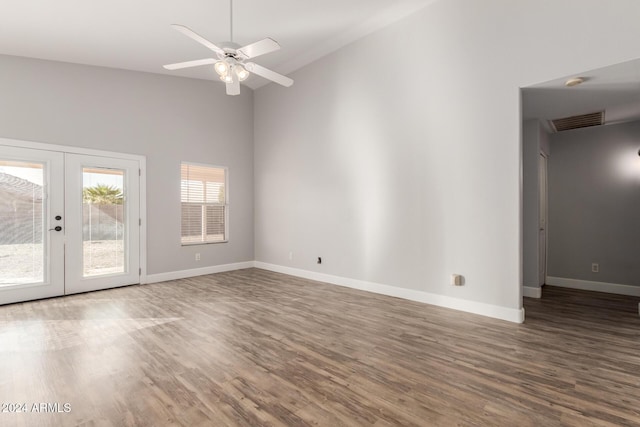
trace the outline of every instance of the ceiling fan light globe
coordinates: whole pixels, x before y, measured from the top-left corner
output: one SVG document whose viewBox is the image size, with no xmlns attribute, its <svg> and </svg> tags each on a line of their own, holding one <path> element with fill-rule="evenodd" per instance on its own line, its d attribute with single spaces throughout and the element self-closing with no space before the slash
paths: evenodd
<svg viewBox="0 0 640 427">
<path fill-rule="evenodd" d="M 233 83 L 233 77 L 232 73 L 227 73 L 219 78 L 226 83 Z"/>
<path fill-rule="evenodd" d="M 247 79 L 248 78 L 250 74 L 244 67 L 240 65 L 236 65 L 234 68 L 234 72 L 235 71 L 239 81 L 243 81 Z"/>
<path fill-rule="evenodd" d="M 228 73 L 229 69 L 229 68 L 228 64 L 224 61 L 219 61 L 214 64 L 214 68 L 217 74 L 221 76 L 222 77 Z"/>
</svg>

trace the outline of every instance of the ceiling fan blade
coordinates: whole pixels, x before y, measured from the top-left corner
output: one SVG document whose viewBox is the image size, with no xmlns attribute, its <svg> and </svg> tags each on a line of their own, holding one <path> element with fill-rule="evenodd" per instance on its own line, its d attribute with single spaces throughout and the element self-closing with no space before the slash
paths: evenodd
<svg viewBox="0 0 640 427">
<path fill-rule="evenodd" d="M 218 60 L 211 58 L 195 60 L 184 62 L 165 65 L 163 67 L 168 70 L 176 70 L 180 69 L 200 66 L 214 64 Z"/>
<path fill-rule="evenodd" d="M 266 38 L 259 41 L 245 46 L 237 49 L 237 53 L 245 59 L 249 59 L 269 53 L 280 49 L 278 42 L 270 38 Z"/>
<path fill-rule="evenodd" d="M 286 87 L 290 87 L 294 82 L 293 80 L 287 77 L 254 63 L 245 63 L 245 68 L 249 71 L 257 75 L 277 83 L 281 85 Z"/>
<path fill-rule="evenodd" d="M 190 29 L 182 25 L 175 24 L 170 25 L 176 30 L 182 33 L 188 37 L 203 45 L 211 50 L 215 52 L 223 55 L 224 51 L 219 47 L 207 40 Z"/>
<path fill-rule="evenodd" d="M 240 83 L 237 78 L 234 78 L 232 82 L 226 83 L 226 91 L 227 95 L 239 95 L 240 93 Z"/>
</svg>

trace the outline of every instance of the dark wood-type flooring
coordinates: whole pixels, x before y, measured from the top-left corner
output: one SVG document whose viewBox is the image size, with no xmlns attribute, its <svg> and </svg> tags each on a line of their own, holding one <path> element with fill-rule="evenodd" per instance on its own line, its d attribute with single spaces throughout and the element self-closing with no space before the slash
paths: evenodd
<svg viewBox="0 0 640 427">
<path fill-rule="evenodd" d="M 131 287 L 0 307 L 0 403 L 27 404 L 27 413 L 0 413 L 0 426 L 308 426 L 459 426 L 607 426 L 640 425 L 640 322 L 637 298 L 545 287 L 543 300 L 525 299 L 526 322 L 521 325 L 254 269 L 250 269 L 157 284 Z M 63 411 L 68 403 L 71 412 L 32 412 L 34 403 L 50 403 L 48 410 Z"/>
</svg>

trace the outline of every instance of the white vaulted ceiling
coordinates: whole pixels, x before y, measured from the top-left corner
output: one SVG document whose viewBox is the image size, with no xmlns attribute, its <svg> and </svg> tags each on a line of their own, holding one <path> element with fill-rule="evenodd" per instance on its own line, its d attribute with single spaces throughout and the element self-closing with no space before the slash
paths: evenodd
<svg viewBox="0 0 640 427">
<path fill-rule="evenodd" d="M 162 65 L 212 56 L 210 51 L 170 28 L 173 23 L 183 24 L 215 43 L 229 40 L 229 0 L 1 0 L 0 5 L 0 54 L 12 55 L 213 80 L 217 79 L 210 66 L 172 72 L 163 69 Z M 385 26 L 425 6 L 435 0 L 234 0 L 234 41 L 242 45 L 268 37 L 277 40 L 282 47 L 280 51 L 261 57 L 259 63 L 285 75 L 377 29 Z M 253 89 L 266 84 L 266 80 L 253 76 L 244 83 Z"/>
</svg>

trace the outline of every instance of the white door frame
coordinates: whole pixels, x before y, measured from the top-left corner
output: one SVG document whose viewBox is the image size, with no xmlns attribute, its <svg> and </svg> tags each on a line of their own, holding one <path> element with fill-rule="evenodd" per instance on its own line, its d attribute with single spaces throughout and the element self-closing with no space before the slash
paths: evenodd
<svg viewBox="0 0 640 427">
<path fill-rule="evenodd" d="M 538 171 L 538 181 L 544 183 L 544 189 L 540 187 L 538 189 L 538 198 L 539 204 L 543 204 L 544 212 L 543 211 L 544 219 L 544 260 L 539 259 L 538 263 L 544 263 L 544 269 L 541 286 L 545 284 L 547 279 L 548 263 L 548 242 L 549 238 L 548 227 L 548 156 L 545 152 L 540 151 L 538 159 L 539 160 Z M 538 218 L 538 226 L 541 227 L 541 218 Z M 542 210 L 539 205 L 539 215 Z M 538 270 L 540 273 L 540 266 L 538 266 Z M 538 279 L 540 283 L 540 276 Z"/>
<path fill-rule="evenodd" d="M 140 166 L 140 175 L 139 179 L 140 191 L 140 201 L 139 212 L 142 223 L 140 227 L 140 243 L 139 247 L 140 255 L 140 284 L 147 284 L 147 229 L 146 192 L 146 156 L 131 154 L 91 149 L 80 147 L 68 146 L 5 138 L 0 138 L 0 145 L 22 148 L 27 148 L 39 150 L 56 151 L 65 153 L 116 158 L 134 160 L 138 162 Z"/>
</svg>

